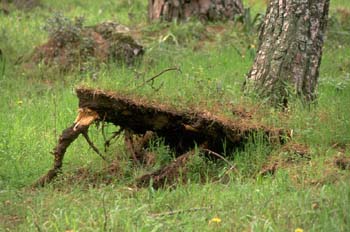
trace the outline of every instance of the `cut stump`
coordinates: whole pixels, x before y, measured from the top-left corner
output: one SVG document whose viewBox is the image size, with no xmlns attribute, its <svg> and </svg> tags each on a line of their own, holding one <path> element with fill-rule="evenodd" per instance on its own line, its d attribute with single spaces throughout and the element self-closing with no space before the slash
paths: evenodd
<svg viewBox="0 0 350 232">
<path fill-rule="evenodd" d="M 125 145 L 130 154 L 131 158 L 138 163 L 147 163 L 146 150 L 149 140 L 155 137 L 159 137 L 163 138 L 166 145 L 177 154 L 177 159 L 168 165 L 155 172 L 143 176 L 137 179 L 137 186 L 145 186 L 153 180 L 153 186 L 157 188 L 164 185 L 167 181 L 172 182 L 177 179 L 179 172 L 184 166 L 189 157 L 194 153 L 194 149 L 197 145 L 201 148 L 208 150 L 221 155 L 225 155 L 224 150 L 228 154 L 235 149 L 243 146 L 248 139 L 250 135 L 257 133 L 263 133 L 268 141 L 276 143 L 283 143 L 284 139 L 288 134 L 285 130 L 277 128 L 271 128 L 255 123 L 249 118 L 234 120 L 216 116 L 208 112 L 190 111 L 179 111 L 163 105 L 158 105 L 154 103 L 147 103 L 139 99 L 127 97 L 114 92 L 107 92 L 97 89 L 78 88 L 76 91 L 79 99 L 79 113 L 88 112 L 84 117 L 78 116 L 75 124 L 64 131 L 60 138 L 57 146 L 54 151 L 55 159 L 54 168 L 45 176 L 38 181 L 39 186 L 49 182 L 56 176 L 62 165 L 63 156 L 68 146 L 82 133 L 85 137 L 89 125 L 94 121 L 103 121 L 103 123 L 112 123 L 120 128 L 120 131 L 116 133 L 116 137 L 122 131 L 124 131 Z M 76 126 L 82 121 L 89 121 L 87 123 Z M 91 141 L 86 138 L 90 145 L 94 148 Z"/>
</svg>

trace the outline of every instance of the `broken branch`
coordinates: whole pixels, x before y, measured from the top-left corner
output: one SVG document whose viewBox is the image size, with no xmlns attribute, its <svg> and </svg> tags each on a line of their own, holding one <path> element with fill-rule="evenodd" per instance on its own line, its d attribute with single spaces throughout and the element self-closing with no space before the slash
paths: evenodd
<svg viewBox="0 0 350 232">
<path fill-rule="evenodd" d="M 150 82 L 152 82 L 153 84 L 153 82 L 156 78 L 160 76 L 166 72 L 171 71 L 177 71 L 181 73 L 181 70 L 177 67 L 171 67 L 173 68 L 168 68 L 161 71 L 161 72 L 154 76 L 150 78 L 145 81 L 140 85 L 137 87 L 139 88 Z"/>
<path fill-rule="evenodd" d="M 70 144 L 77 139 L 80 134 L 87 130 L 89 126 L 81 126 L 75 129 L 76 124 L 73 124 L 73 125 L 64 130 L 60 136 L 57 144 L 52 153 L 54 156 L 54 164 L 52 169 L 48 171 L 48 173 L 40 178 L 33 186 L 36 187 L 44 186 L 46 184 L 52 181 L 58 174 L 61 170 L 63 158 L 66 151 Z"/>
<path fill-rule="evenodd" d="M 63 158 L 66 151 L 69 146 L 73 142 L 78 138 L 80 134 L 83 134 L 88 143 L 94 150 L 96 152 L 105 160 L 105 159 L 102 155 L 94 145 L 89 138 L 87 133 L 89 127 L 95 120 L 99 118 L 98 113 L 86 107 L 84 108 L 80 108 L 78 112 L 79 112 L 77 117 L 72 125 L 63 131 L 59 138 L 58 142 L 52 153 L 54 156 L 54 164 L 52 169 L 48 171 L 48 173 L 40 178 L 33 186 L 36 187 L 43 186 L 48 183 L 52 181 L 58 174 L 61 170 Z"/>
<path fill-rule="evenodd" d="M 202 149 L 202 150 L 207 152 L 208 154 L 213 155 L 223 160 L 224 161 L 228 164 L 229 164 L 231 168 L 233 168 L 236 166 L 233 164 L 224 157 L 221 155 L 215 152 L 208 149 Z"/>
<path fill-rule="evenodd" d="M 123 132 L 123 128 L 121 128 L 117 131 L 113 132 L 113 134 L 109 139 L 105 139 L 104 143 L 105 152 L 106 152 L 108 147 L 109 147 L 112 140 L 118 137 L 119 137 L 119 135 Z M 105 136 L 103 137 L 105 138 Z"/>
<path fill-rule="evenodd" d="M 88 135 L 88 131 L 86 130 L 87 131 L 83 131 L 82 134 L 91 148 L 105 161 L 106 161 L 106 159 L 98 149 L 93 143 L 90 139 Z"/>
</svg>

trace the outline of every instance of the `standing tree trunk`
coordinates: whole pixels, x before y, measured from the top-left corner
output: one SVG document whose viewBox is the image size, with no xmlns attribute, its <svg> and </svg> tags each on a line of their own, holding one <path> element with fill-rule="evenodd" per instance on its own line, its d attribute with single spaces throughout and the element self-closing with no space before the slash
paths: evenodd
<svg viewBox="0 0 350 232">
<path fill-rule="evenodd" d="M 0 0 L 0 4 L 1 2 L 2 4 L 1 10 L 5 11 L 6 9 L 7 11 L 9 10 L 9 6 L 7 6 L 11 3 L 13 3 L 16 8 L 22 10 L 30 10 L 36 7 L 41 6 L 41 4 L 40 0 Z"/>
<path fill-rule="evenodd" d="M 203 20 L 207 20 L 211 21 L 216 20 L 232 20 L 237 14 L 242 14 L 244 10 L 242 0 L 149 0 L 148 11 L 149 20 L 164 20 L 168 21 L 177 20 L 185 20 L 193 16 L 198 17 Z"/>
<path fill-rule="evenodd" d="M 329 0 L 270 0 L 269 4 L 259 37 L 260 42 L 257 54 L 253 65 L 248 75 L 246 83 L 246 90 L 255 92 L 261 97 L 268 98 L 271 103 L 275 106 L 287 107 L 288 96 L 292 93 L 302 96 L 305 101 L 310 102 L 316 98 L 316 90 L 322 53 L 322 49 L 329 7 Z"/>
</svg>

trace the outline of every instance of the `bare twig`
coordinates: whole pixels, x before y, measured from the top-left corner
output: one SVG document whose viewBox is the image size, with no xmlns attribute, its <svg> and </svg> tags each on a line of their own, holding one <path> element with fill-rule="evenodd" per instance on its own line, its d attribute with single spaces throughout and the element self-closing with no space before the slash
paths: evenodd
<svg viewBox="0 0 350 232">
<path fill-rule="evenodd" d="M 145 81 L 145 83 L 147 83 L 153 81 L 158 77 L 165 73 L 166 72 L 175 70 L 173 71 L 177 71 L 181 73 L 181 70 L 177 67 L 171 67 L 173 68 L 168 68 L 164 70 L 161 71 L 161 72 Z"/>
<path fill-rule="evenodd" d="M 163 81 L 159 86 L 160 87 L 155 88 L 152 84 L 151 87 L 155 92 L 157 92 L 163 87 L 164 83 Z"/>
<path fill-rule="evenodd" d="M 235 169 L 235 165 L 233 164 L 224 157 L 221 155 L 215 152 L 208 149 L 201 149 L 204 151 L 208 152 L 208 153 L 217 157 L 223 160 L 228 164 L 232 167 L 229 169 Z"/>
<path fill-rule="evenodd" d="M 195 212 L 200 211 L 204 211 L 212 209 L 211 205 L 210 207 L 191 208 L 189 209 L 179 210 L 164 212 L 163 213 L 151 214 L 152 217 L 159 217 L 175 215 L 185 213 Z"/>
<path fill-rule="evenodd" d="M 158 77 L 160 76 L 166 72 L 171 71 L 177 71 L 181 73 L 181 71 L 179 67 L 171 67 L 173 68 L 168 68 L 161 71 L 161 72 L 154 76 L 150 78 L 145 81 L 140 85 L 137 87 L 139 88 L 145 85 L 146 84 L 151 82 L 153 85 L 154 80 Z"/>
<path fill-rule="evenodd" d="M 110 146 L 111 140 L 115 139 L 115 138 L 119 137 L 119 136 L 123 131 L 125 129 L 121 128 L 117 131 L 113 132 L 113 134 L 110 138 L 106 139 L 105 140 L 104 144 L 105 152 L 106 152 L 108 147 Z"/>
<path fill-rule="evenodd" d="M 101 153 L 98 149 L 93 143 L 90 139 L 88 135 L 88 134 L 87 130 L 86 130 L 82 132 L 82 134 L 90 146 L 102 159 L 106 161 L 106 159 Z"/>
</svg>

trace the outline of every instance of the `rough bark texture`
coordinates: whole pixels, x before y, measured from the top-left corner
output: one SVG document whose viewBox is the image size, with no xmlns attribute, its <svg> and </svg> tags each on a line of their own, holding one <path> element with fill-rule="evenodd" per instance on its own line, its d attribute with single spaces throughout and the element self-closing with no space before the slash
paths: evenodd
<svg viewBox="0 0 350 232">
<path fill-rule="evenodd" d="M 40 0 L 1 0 L 0 3 L 2 3 L 2 5 L 4 12 L 6 9 L 9 13 L 9 5 L 10 3 L 14 4 L 14 5 L 17 9 L 24 10 L 30 10 L 36 7 L 41 6 L 41 4 Z"/>
<path fill-rule="evenodd" d="M 252 68 L 247 79 L 246 88 L 250 91 L 256 91 L 258 95 L 269 98 L 274 105 L 286 105 L 288 97 L 291 93 L 303 96 L 304 100 L 309 102 L 315 99 L 321 59 L 323 42 L 329 7 L 329 0 L 270 0 L 263 25 L 259 35 L 260 42 L 258 51 Z"/>
<path fill-rule="evenodd" d="M 237 15 L 242 13 L 244 9 L 243 4 L 241 0 L 149 0 L 148 13 L 150 20 L 164 20 L 168 21 L 177 20 L 182 20 L 187 19 L 193 16 L 198 17 L 203 20 L 207 20 L 211 21 L 216 20 L 232 20 Z"/>
</svg>

